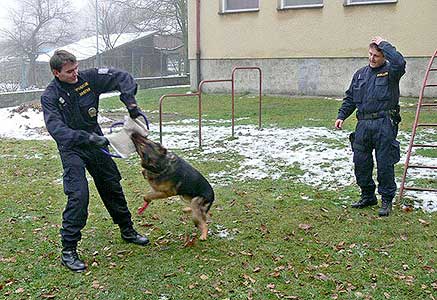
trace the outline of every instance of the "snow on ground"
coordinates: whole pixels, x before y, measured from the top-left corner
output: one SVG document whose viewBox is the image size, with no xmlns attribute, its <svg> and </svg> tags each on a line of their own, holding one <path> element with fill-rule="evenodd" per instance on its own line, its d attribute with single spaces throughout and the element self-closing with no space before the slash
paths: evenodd
<svg viewBox="0 0 437 300">
<path fill-rule="evenodd" d="M 259 130 L 253 125 L 235 126 L 236 139 L 230 139 L 231 131 L 228 120 L 204 121 L 202 126 L 203 148 L 201 152 L 193 151 L 184 158 L 208 161 L 213 160 L 216 155 L 237 156 L 240 164 L 238 168 L 229 167 L 225 171 L 207 174 L 214 185 L 225 185 L 235 181 L 244 180 L 269 178 L 274 179 L 285 178 L 299 181 L 319 189 L 337 190 L 339 188 L 355 184 L 353 169 L 352 154 L 348 141 L 348 132 L 319 127 L 307 127 L 287 129 L 271 127 Z M 45 129 L 42 113 L 32 109 L 19 113 L 14 113 L 12 108 L 2 108 L 0 112 L 0 138 L 35 139 L 50 139 Z M 193 150 L 198 148 L 198 129 L 197 120 L 192 119 L 179 122 L 173 122 L 165 123 L 163 127 L 163 143 L 167 148 L 174 149 Z M 437 198 L 435 193 L 407 191 L 406 195 L 416 199 L 419 206 L 428 211 L 437 211 Z M 408 173 L 410 178 L 435 179 L 435 173 L 418 169 Z M 405 154 L 409 139 L 408 133 L 400 132 L 399 137 L 403 146 L 401 164 L 405 163 Z M 422 163 L 426 165 L 436 165 L 436 159 L 413 155 L 414 163 Z M 156 124 L 151 124 L 150 133 L 151 140 L 159 141 L 159 129 Z M 298 176 L 290 177 L 290 168 L 300 169 L 302 174 Z M 109 118 L 99 117 L 99 122 L 111 122 Z"/>
</svg>

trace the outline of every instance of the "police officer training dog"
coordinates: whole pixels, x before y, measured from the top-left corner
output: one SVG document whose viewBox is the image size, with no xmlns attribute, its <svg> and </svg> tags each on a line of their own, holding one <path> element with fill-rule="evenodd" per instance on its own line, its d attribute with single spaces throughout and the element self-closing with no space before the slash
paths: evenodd
<svg viewBox="0 0 437 300">
<path fill-rule="evenodd" d="M 144 196 L 144 205 L 139 211 L 141 214 L 151 201 L 155 199 L 161 199 L 173 196 L 178 195 L 190 203 L 192 218 L 195 225 L 201 232 L 200 239 L 206 240 L 208 231 L 207 218 L 207 214 L 214 200 L 214 192 L 208 181 L 203 177 L 201 173 L 184 160 L 157 143 L 156 143 L 137 133 L 132 133 L 131 138 L 141 159 L 141 163 L 144 177 L 149 183 L 153 190 Z"/>
<path fill-rule="evenodd" d="M 84 227 L 88 218 L 89 189 L 85 169 L 91 175 L 100 196 L 114 223 L 119 225 L 122 239 L 127 242 L 145 246 L 150 242 L 146 237 L 139 234 L 134 230 L 130 212 L 120 183 L 121 177 L 116 165 L 112 159 L 100 150 L 108 145 L 108 140 L 103 136 L 102 131 L 97 121 L 99 101 L 99 95 L 103 93 L 116 90 L 120 91 L 120 99 L 126 106 L 131 118 L 135 118 L 140 115 L 135 98 L 137 86 L 131 75 L 126 72 L 115 69 L 90 69 L 79 72 L 76 57 L 72 54 L 63 50 L 56 50 L 50 61 L 50 65 L 54 78 L 43 93 L 41 100 L 45 123 L 48 131 L 56 142 L 64 170 L 63 179 L 64 192 L 68 198 L 62 220 L 61 237 L 63 249 L 61 253 L 61 263 L 76 273 L 86 270 L 86 263 L 79 258 L 76 247 L 81 239 L 81 231 Z"/>
<path fill-rule="evenodd" d="M 399 81 L 405 73 L 406 62 L 401 54 L 388 42 L 379 37 L 374 37 L 369 46 L 369 64 L 356 72 L 344 99 L 335 122 L 335 127 L 341 129 L 344 121 L 357 109 L 356 116 L 358 120 L 355 132 L 350 137 L 352 147 L 356 181 L 361 190 L 360 200 L 352 205 L 353 208 L 362 208 L 378 204 L 375 194 L 376 185 L 372 177 L 374 164 L 372 151 L 375 151 L 377 168 L 378 191 L 381 196 L 382 204 L 378 214 L 382 216 L 388 216 L 392 208 L 392 201 L 395 195 L 397 187 L 395 181 L 394 166 L 400 159 L 400 150 L 399 143 L 396 139 L 398 131 L 398 125 L 401 120 L 399 112 Z"/>
</svg>

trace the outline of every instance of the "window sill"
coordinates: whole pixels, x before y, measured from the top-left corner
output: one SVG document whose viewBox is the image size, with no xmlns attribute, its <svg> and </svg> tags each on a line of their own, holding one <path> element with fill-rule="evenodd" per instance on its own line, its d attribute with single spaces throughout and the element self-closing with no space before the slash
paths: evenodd
<svg viewBox="0 0 437 300">
<path fill-rule="evenodd" d="M 317 4 L 315 5 L 310 5 L 294 6 L 278 7 L 277 10 L 280 11 L 290 10 L 301 9 L 310 9 L 319 8 L 323 8 L 324 5 L 322 4 Z"/>
<path fill-rule="evenodd" d="M 372 1 L 365 1 L 352 3 L 348 3 L 346 0 L 343 5 L 343 6 L 347 7 L 348 6 L 367 5 L 372 5 L 389 4 L 396 4 L 397 2 L 397 0 L 387 0 L 385 1 L 376 2 Z"/>
<path fill-rule="evenodd" d="M 217 13 L 220 15 L 234 14 L 249 13 L 254 13 L 259 12 L 259 8 L 255 9 L 248 9 L 236 10 L 220 11 Z"/>
</svg>

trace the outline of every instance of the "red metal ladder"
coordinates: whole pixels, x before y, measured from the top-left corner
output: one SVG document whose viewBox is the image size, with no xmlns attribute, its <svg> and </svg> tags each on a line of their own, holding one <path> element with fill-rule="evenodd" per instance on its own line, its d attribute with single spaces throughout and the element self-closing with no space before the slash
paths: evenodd
<svg viewBox="0 0 437 300">
<path fill-rule="evenodd" d="M 404 194 L 405 190 L 420 191 L 426 191 L 437 192 L 437 189 L 409 186 L 405 186 L 407 174 L 408 169 L 412 168 L 431 169 L 437 169 L 437 165 L 435 166 L 430 166 L 414 164 L 410 164 L 410 159 L 412 152 L 412 148 L 437 148 L 437 144 L 419 144 L 415 143 L 415 139 L 416 133 L 418 127 L 437 127 L 437 123 L 420 123 L 419 119 L 422 107 L 427 107 L 431 109 L 433 107 L 437 107 L 437 101 L 431 102 L 424 100 L 425 89 L 431 87 L 437 87 L 437 83 L 428 83 L 430 73 L 434 71 L 437 76 L 437 66 L 433 66 L 435 60 L 437 56 L 437 48 L 429 61 L 424 78 L 418 101 L 415 118 L 412 129 L 412 132 L 407 152 L 402 181 L 400 187 L 399 198 L 399 202 L 403 204 L 401 201 Z M 437 116 L 437 109 L 436 111 L 435 111 Z"/>
</svg>

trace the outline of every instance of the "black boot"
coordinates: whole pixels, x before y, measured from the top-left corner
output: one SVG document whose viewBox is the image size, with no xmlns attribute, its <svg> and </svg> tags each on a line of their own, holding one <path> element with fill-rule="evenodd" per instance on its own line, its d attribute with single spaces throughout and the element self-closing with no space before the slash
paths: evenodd
<svg viewBox="0 0 437 300">
<path fill-rule="evenodd" d="M 143 246 L 149 244 L 149 239 L 145 236 L 140 235 L 132 226 L 128 226 L 120 228 L 121 234 L 122 239 L 129 243 L 132 243 Z"/>
<path fill-rule="evenodd" d="M 86 266 L 84 262 L 80 260 L 77 253 L 76 248 L 64 248 L 62 251 L 61 256 L 61 260 L 62 264 L 74 272 L 82 272 L 86 270 Z"/>
<path fill-rule="evenodd" d="M 352 204 L 351 207 L 354 208 L 364 208 L 370 206 L 377 205 L 377 199 L 374 193 L 373 195 L 369 196 L 361 195 L 361 199 L 357 202 Z"/>
<path fill-rule="evenodd" d="M 392 200 L 382 199 L 382 203 L 381 207 L 378 212 L 378 214 L 380 217 L 389 216 L 390 213 L 392 209 Z"/>
</svg>

